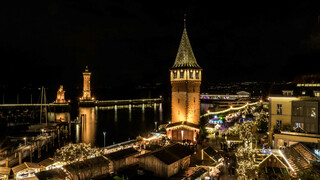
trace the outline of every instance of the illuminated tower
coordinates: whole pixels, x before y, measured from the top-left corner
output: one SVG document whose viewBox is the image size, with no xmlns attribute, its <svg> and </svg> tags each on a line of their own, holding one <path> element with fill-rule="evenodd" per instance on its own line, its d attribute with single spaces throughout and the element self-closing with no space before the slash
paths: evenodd
<svg viewBox="0 0 320 180">
<path fill-rule="evenodd" d="M 167 126 L 167 134 L 169 138 L 172 138 L 172 140 L 180 140 L 187 139 L 195 141 L 196 135 L 199 131 L 198 125 L 200 117 L 200 96 L 201 74 L 202 68 L 198 65 L 192 50 L 187 33 L 185 19 L 184 21 L 184 28 L 181 40 L 176 58 L 174 64 L 170 70 L 170 78 L 172 89 L 171 105 L 172 115 L 172 123 Z"/>
<path fill-rule="evenodd" d="M 84 73 L 83 71 L 83 95 L 81 99 L 82 100 L 92 100 L 91 96 L 90 83 L 91 72 L 88 71 L 88 67 L 87 65 Z"/>
</svg>

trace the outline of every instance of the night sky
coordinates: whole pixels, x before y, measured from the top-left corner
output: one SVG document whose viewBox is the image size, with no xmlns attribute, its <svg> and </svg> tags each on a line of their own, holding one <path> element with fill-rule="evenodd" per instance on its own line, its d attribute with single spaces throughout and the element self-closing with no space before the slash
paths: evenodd
<svg viewBox="0 0 320 180">
<path fill-rule="evenodd" d="M 241 1 L 236 4 L 230 1 L 208 4 L 202 1 L 175 1 L 176 3 L 160 1 L 147 1 L 150 3 L 137 3 L 133 1 L 64 0 L 56 1 L 13 1 L 0 4 L 0 45 L 1 59 L 0 84 L 5 87 L 13 83 L 20 86 L 30 85 L 34 86 L 41 85 L 56 87 L 61 84 L 68 88 L 82 86 L 82 73 L 87 64 L 92 74 L 92 84 L 97 88 L 144 84 L 149 83 L 169 83 L 169 68 L 173 65 L 178 48 L 183 29 L 183 16 L 187 12 L 187 30 L 194 53 L 198 63 L 204 70 L 204 83 L 210 82 L 255 81 L 272 81 L 291 80 L 297 75 L 301 74 L 319 72 L 318 67 L 315 63 L 320 61 L 320 33 L 318 19 L 320 14 L 319 1 L 305 1 L 298 3 L 288 2 L 284 4 L 267 1 L 258 1 L 254 4 Z"/>
</svg>

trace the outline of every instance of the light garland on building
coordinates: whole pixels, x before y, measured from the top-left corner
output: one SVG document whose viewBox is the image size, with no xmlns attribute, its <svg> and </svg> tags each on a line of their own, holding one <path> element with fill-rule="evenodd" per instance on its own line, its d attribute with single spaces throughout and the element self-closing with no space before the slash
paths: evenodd
<svg viewBox="0 0 320 180">
<path fill-rule="evenodd" d="M 248 103 L 240 107 L 234 108 L 235 107 L 230 107 L 230 108 L 225 110 L 214 112 L 209 112 L 200 116 L 201 117 L 205 117 L 210 115 L 214 115 L 226 113 L 230 111 L 239 110 L 243 109 L 249 106 L 256 105 L 261 102 L 256 102 L 254 103 L 250 103 L 250 104 Z"/>
</svg>

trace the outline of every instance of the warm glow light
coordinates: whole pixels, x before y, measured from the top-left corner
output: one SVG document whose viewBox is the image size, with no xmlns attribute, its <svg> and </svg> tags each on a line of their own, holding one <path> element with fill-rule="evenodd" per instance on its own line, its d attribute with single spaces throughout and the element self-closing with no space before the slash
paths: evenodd
<svg viewBox="0 0 320 180">
<path fill-rule="evenodd" d="M 211 115 L 220 114 L 225 113 L 232 110 L 240 110 L 247 107 L 248 106 L 250 106 L 258 104 L 260 102 L 253 102 L 255 103 L 246 104 L 243 106 L 235 108 L 231 107 L 228 109 L 220 111 L 214 112 L 210 112 L 206 114 L 201 115 L 200 117 Z"/>
<path fill-rule="evenodd" d="M 184 131 L 182 130 L 181 131 L 181 135 L 183 141 L 183 135 Z"/>
<path fill-rule="evenodd" d="M 281 151 L 282 150 L 278 150 L 280 154 L 284 159 L 289 166 L 292 170 L 294 173 L 295 171 L 291 165 Z"/>
</svg>

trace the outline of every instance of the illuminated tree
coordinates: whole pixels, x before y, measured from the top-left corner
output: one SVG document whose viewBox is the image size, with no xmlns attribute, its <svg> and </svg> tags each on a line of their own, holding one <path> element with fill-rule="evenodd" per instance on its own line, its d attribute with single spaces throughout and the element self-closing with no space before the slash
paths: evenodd
<svg viewBox="0 0 320 180">
<path fill-rule="evenodd" d="M 74 144 L 71 143 L 61 148 L 56 150 L 54 157 L 55 161 L 58 161 L 64 164 L 69 164 L 75 162 L 80 161 L 91 158 L 99 156 L 103 154 L 103 153 L 102 149 L 98 148 L 92 148 L 90 144 L 81 143 L 75 144 Z"/>
</svg>

